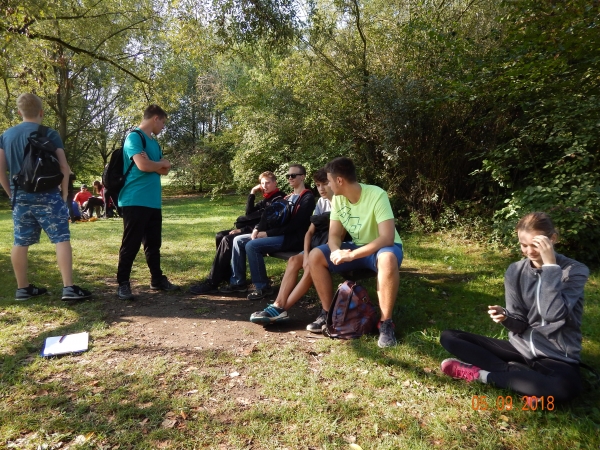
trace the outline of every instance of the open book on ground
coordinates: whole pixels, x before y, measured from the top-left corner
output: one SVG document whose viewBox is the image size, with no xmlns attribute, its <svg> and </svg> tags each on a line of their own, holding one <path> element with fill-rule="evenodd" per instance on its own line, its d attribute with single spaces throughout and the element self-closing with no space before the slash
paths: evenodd
<svg viewBox="0 0 600 450">
<path fill-rule="evenodd" d="M 44 346 L 42 350 L 41 355 L 45 357 L 86 351 L 88 350 L 89 332 L 83 332 L 81 333 L 71 334 L 67 335 L 50 337 L 46 338 Z"/>
</svg>

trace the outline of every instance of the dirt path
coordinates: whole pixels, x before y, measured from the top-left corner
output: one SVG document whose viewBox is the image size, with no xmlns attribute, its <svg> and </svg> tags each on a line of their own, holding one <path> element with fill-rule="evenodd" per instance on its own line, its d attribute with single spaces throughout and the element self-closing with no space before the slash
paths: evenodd
<svg viewBox="0 0 600 450">
<path fill-rule="evenodd" d="M 218 295 L 194 296 L 185 292 L 170 293 L 156 292 L 140 287 L 134 290 L 136 300 L 129 302 L 116 302 L 112 300 L 107 303 L 108 313 L 108 321 L 112 323 L 126 323 L 129 329 L 127 334 L 144 347 L 173 348 L 184 350 L 195 350 L 218 349 L 240 352 L 262 341 L 273 339 L 286 340 L 307 339 L 313 340 L 320 337 L 306 331 L 306 325 L 314 320 L 319 311 L 315 299 L 303 298 L 291 311 L 288 321 L 264 327 L 250 322 L 249 317 L 253 312 L 261 310 L 275 299 L 276 294 L 259 301 L 249 301 L 242 294 L 225 296 Z"/>
</svg>

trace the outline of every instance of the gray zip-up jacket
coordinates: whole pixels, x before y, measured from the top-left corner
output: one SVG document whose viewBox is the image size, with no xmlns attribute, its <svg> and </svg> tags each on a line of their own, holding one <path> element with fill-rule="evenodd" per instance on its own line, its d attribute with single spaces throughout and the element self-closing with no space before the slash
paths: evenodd
<svg viewBox="0 0 600 450">
<path fill-rule="evenodd" d="M 513 346 L 528 360 L 545 357 L 572 363 L 579 363 L 582 337 L 580 329 L 583 311 L 584 287 L 589 275 L 589 269 L 583 264 L 556 253 L 556 265 L 544 265 L 540 268 L 533 268 L 528 257 L 510 265 L 505 274 L 506 319 L 502 323 L 509 331 L 509 339 Z"/>
</svg>

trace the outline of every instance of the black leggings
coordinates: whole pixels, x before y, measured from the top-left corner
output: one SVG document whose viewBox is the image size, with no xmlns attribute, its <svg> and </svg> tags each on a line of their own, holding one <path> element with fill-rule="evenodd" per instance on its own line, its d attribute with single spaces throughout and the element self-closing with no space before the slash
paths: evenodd
<svg viewBox="0 0 600 450">
<path fill-rule="evenodd" d="M 440 343 L 445 349 L 463 361 L 490 372 L 487 378 L 488 382 L 492 383 L 498 387 L 512 390 L 523 395 L 542 397 L 553 396 L 556 401 L 565 401 L 577 396 L 581 392 L 582 386 L 578 364 L 572 364 L 548 358 L 541 358 L 531 361 L 526 360 L 509 341 L 492 338 L 458 330 L 446 330 L 441 334 Z M 529 369 L 509 364 L 510 361 L 528 365 Z"/>
</svg>

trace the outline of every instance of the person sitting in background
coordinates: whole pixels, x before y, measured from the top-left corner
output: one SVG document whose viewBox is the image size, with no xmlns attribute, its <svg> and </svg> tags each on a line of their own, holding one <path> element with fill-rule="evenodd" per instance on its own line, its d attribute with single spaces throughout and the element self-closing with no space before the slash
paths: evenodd
<svg viewBox="0 0 600 450">
<path fill-rule="evenodd" d="M 100 210 L 104 205 L 103 194 L 104 188 L 100 181 L 97 180 L 93 182 L 94 192 L 97 196 L 90 196 L 88 200 L 83 205 L 83 211 L 89 219 L 93 216 L 94 208 L 96 211 L 96 216 L 100 219 Z"/>
<path fill-rule="evenodd" d="M 277 186 L 276 176 L 270 171 L 264 171 L 258 178 L 259 184 L 253 187 L 247 199 L 245 213 L 247 215 L 238 217 L 235 224 L 235 228 L 218 232 L 215 237 L 217 251 L 208 278 L 201 283 L 190 287 L 189 293 L 196 295 L 207 294 L 217 292 L 218 288 L 222 281 L 227 281 L 231 275 L 231 267 L 232 245 L 234 239 L 237 235 L 250 233 L 254 227 L 259 221 L 263 211 L 268 206 L 276 199 L 283 198 L 284 195 Z M 256 199 L 256 195 L 262 194 L 263 199 L 255 203 Z"/>
<path fill-rule="evenodd" d="M 289 319 L 288 310 L 299 300 L 304 296 L 312 284 L 308 262 L 308 256 L 311 249 L 319 245 L 327 243 L 329 228 L 329 219 L 331 208 L 331 200 L 333 196 L 333 192 L 328 184 L 327 173 L 324 169 L 320 169 L 312 176 L 321 197 L 318 201 L 308 230 L 304 238 L 304 251 L 289 258 L 277 297 L 274 303 L 267 306 L 264 310 L 253 313 L 250 318 L 250 322 L 266 324 L 283 321 Z M 298 283 L 298 273 L 303 269 L 304 272 L 302 277 Z"/>
<path fill-rule="evenodd" d="M 261 221 L 250 234 L 237 235 L 233 242 L 233 249 L 231 262 L 232 272 L 230 283 L 219 290 L 223 293 L 246 292 L 246 256 L 250 267 L 251 278 L 256 290 L 247 296 L 248 300 L 257 300 L 265 297 L 273 292 L 267 277 L 264 259 L 264 254 L 282 251 L 302 251 L 304 236 L 310 225 L 310 217 L 315 207 L 315 199 L 311 191 L 305 187 L 306 168 L 299 164 L 293 164 L 289 166 L 288 181 L 294 192 L 284 198 L 295 205 L 290 221 L 284 225 L 259 231 L 264 224 L 265 215 L 261 216 Z"/>
<path fill-rule="evenodd" d="M 73 199 L 79 206 L 81 211 L 83 212 L 84 210 L 84 204 L 93 196 L 91 192 L 90 193 L 86 184 L 82 184 L 80 188 L 80 191 L 75 195 Z"/>
<path fill-rule="evenodd" d="M 554 247 L 558 234 L 549 216 L 541 211 L 525 215 L 518 223 L 516 229 L 524 259 L 510 265 L 505 274 L 505 308 L 497 305 L 488 306 L 488 313 L 493 321 L 501 324 L 509 330 L 509 340 L 496 339 L 458 330 L 446 330 L 441 334 L 440 343 L 451 354 L 458 356 L 460 360 L 449 358 L 440 363 L 442 372 L 454 378 L 493 384 L 500 388 L 513 390 L 528 397 L 526 401 L 532 405 L 540 396 L 555 401 L 569 400 L 581 393 L 582 385 L 579 371 L 582 334 L 580 329 L 583 312 L 584 290 L 590 271 L 585 265 L 555 252 Z"/>
</svg>

